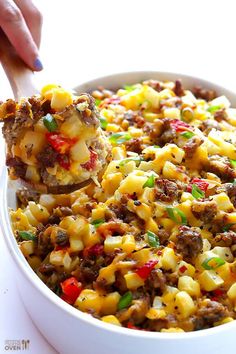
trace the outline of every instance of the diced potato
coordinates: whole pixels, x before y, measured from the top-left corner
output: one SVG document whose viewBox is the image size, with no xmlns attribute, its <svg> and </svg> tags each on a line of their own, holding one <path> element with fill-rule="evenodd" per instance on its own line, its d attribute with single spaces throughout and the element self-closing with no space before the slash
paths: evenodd
<svg viewBox="0 0 236 354">
<path fill-rule="evenodd" d="M 154 307 L 150 308 L 146 314 L 146 317 L 151 320 L 162 319 L 164 319 L 166 316 L 167 315 L 165 310 L 163 309 L 152 308 Z"/>
<path fill-rule="evenodd" d="M 180 109 L 176 108 L 166 108 L 165 110 L 164 108 L 163 114 L 165 118 L 174 119 L 181 119 Z"/>
<path fill-rule="evenodd" d="M 223 96 L 220 96 L 214 99 L 210 102 L 210 107 L 215 106 L 219 106 L 219 107 L 228 109 L 230 106 L 230 102 L 226 96 L 222 95 Z"/>
<path fill-rule="evenodd" d="M 23 162 L 30 165 L 37 165 L 37 161 L 35 157 L 43 148 L 45 145 L 45 134 L 33 131 L 26 131 L 25 135 L 24 136 L 21 140 L 19 145 L 21 152 L 20 156 Z M 28 152 L 30 149 L 31 153 L 29 154 Z"/>
<path fill-rule="evenodd" d="M 234 207 L 230 200 L 228 196 L 225 192 L 224 192 L 217 194 L 211 197 L 217 204 L 218 209 L 227 212 L 229 212 L 234 210 Z"/>
<path fill-rule="evenodd" d="M 150 206 L 148 206 L 148 205 L 144 203 L 140 204 L 142 205 L 136 206 L 136 214 L 142 219 L 146 221 L 150 220 L 151 216 L 152 215 Z"/>
<path fill-rule="evenodd" d="M 121 247 L 124 252 L 128 254 L 132 253 L 135 249 L 136 248 L 136 244 L 134 236 L 130 234 L 126 235 L 125 234 L 122 238 L 122 243 Z"/>
<path fill-rule="evenodd" d="M 118 303 L 121 297 L 119 293 L 118 292 L 114 292 L 107 294 L 104 298 L 103 296 L 101 312 L 104 315 L 112 315 L 116 313 L 117 309 Z"/>
<path fill-rule="evenodd" d="M 232 144 L 229 142 L 225 141 L 222 135 L 222 132 L 214 130 L 213 130 L 208 134 L 208 138 L 211 142 L 215 144 L 219 150 L 219 152 L 221 155 L 229 157 L 231 159 L 236 159 L 236 152 L 234 144 Z"/>
<path fill-rule="evenodd" d="M 39 222 L 46 223 L 50 215 L 47 209 L 43 206 L 32 201 L 29 201 L 28 206 L 29 209 L 32 214 L 38 221 Z"/>
<path fill-rule="evenodd" d="M 72 252 L 76 252 L 80 251 L 84 249 L 84 245 L 81 239 L 77 239 L 70 237 L 69 241 L 70 243 L 70 248 Z"/>
<path fill-rule="evenodd" d="M 183 318 L 187 318 L 191 315 L 196 311 L 196 307 L 190 295 L 185 291 L 181 291 L 177 293 L 175 299 L 175 304 L 178 308 L 178 310 L 183 317 Z"/>
<path fill-rule="evenodd" d="M 163 295 L 162 296 L 162 300 L 164 303 L 166 305 L 172 302 L 174 299 L 176 295 L 179 291 L 176 287 L 171 286 L 167 285 Z"/>
<path fill-rule="evenodd" d="M 143 249 L 142 249 L 132 254 L 132 258 L 136 261 L 138 262 L 138 266 L 141 266 L 148 262 L 151 258 L 152 255 L 150 250 L 149 248 L 145 248 Z"/>
<path fill-rule="evenodd" d="M 185 182 L 187 179 L 186 174 L 180 171 L 178 167 L 171 162 L 170 161 L 166 161 L 163 167 L 163 177 L 169 179 L 174 179 Z"/>
<path fill-rule="evenodd" d="M 147 180 L 147 177 L 145 176 L 139 176 L 132 174 L 130 174 L 122 181 L 119 188 L 118 189 L 120 193 L 125 194 L 131 194 L 135 193 L 140 194 L 143 192 L 143 186 Z"/>
<path fill-rule="evenodd" d="M 114 252 L 115 249 L 123 247 L 122 246 L 122 237 L 120 236 L 107 236 L 104 242 L 104 249 L 105 253 L 110 253 Z"/>
<path fill-rule="evenodd" d="M 166 328 L 162 328 L 160 332 L 165 333 L 174 333 L 185 332 L 182 328 L 176 327 L 171 327 L 167 329 Z"/>
<path fill-rule="evenodd" d="M 70 155 L 73 160 L 80 163 L 80 164 L 85 163 L 90 160 L 90 152 L 84 140 L 79 140 L 71 147 L 70 151 Z"/>
<path fill-rule="evenodd" d="M 106 176 L 107 177 L 103 179 L 101 184 L 102 186 L 102 187 L 107 194 L 107 195 L 112 196 L 114 193 L 119 187 L 123 178 L 122 173 L 118 172 L 114 173 L 111 173 Z"/>
<path fill-rule="evenodd" d="M 122 326 L 120 322 L 119 321 L 116 316 L 112 315 L 106 315 L 108 316 L 104 316 L 101 318 L 103 322 L 109 323 L 114 325 L 121 326 Z"/>
<path fill-rule="evenodd" d="M 224 280 L 213 270 L 204 270 L 200 275 L 198 279 L 200 284 L 201 288 L 202 289 L 206 291 L 212 291 L 224 284 Z"/>
<path fill-rule="evenodd" d="M 62 110 L 68 105 L 72 104 L 73 102 L 72 94 L 69 92 L 61 88 L 56 88 L 52 90 L 51 107 L 57 111 L 61 111 Z"/>
<path fill-rule="evenodd" d="M 223 247 L 217 246 L 213 248 L 212 251 L 214 253 L 219 257 L 227 262 L 232 262 L 234 261 L 234 257 L 230 249 L 230 247 Z"/>
<path fill-rule="evenodd" d="M 63 250 L 60 250 L 56 251 L 52 251 L 50 254 L 49 262 L 53 265 L 58 266 L 64 266 L 65 269 L 69 269 L 71 262 L 71 258 L 68 252 L 66 252 Z"/>
<path fill-rule="evenodd" d="M 185 291 L 191 296 L 199 297 L 200 295 L 200 286 L 198 282 L 194 280 L 189 276 L 181 276 L 178 281 L 178 287 L 180 291 Z"/>
<path fill-rule="evenodd" d="M 102 219 L 104 219 L 105 215 L 105 210 L 107 209 L 101 204 L 102 205 L 98 205 L 96 208 L 92 209 L 92 221 Z"/>
<path fill-rule="evenodd" d="M 34 242 L 32 240 L 28 240 L 26 241 L 22 241 L 20 244 L 20 249 L 24 256 L 27 257 L 32 254 L 34 253 Z"/>
<path fill-rule="evenodd" d="M 26 172 L 25 176 L 26 180 L 29 180 L 35 183 L 41 182 L 40 181 L 40 177 L 41 178 L 37 168 L 34 166 L 27 166 Z"/>
<path fill-rule="evenodd" d="M 40 195 L 39 204 L 43 206 L 47 209 L 47 210 L 51 212 L 54 207 L 55 207 L 56 203 L 56 201 L 53 195 L 47 194 L 42 194 Z"/>
<path fill-rule="evenodd" d="M 232 284 L 227 293 L 227 294 L 230 299 L 235 301 L 236 299 L 236 283 Z"/>
<path fill-rule="evenodd" d="M 135 290 L 141 286 L 145 285 L 144 284 L 144 281 L 138 274 L 130 272 L 130 273 L 125 274 L 124 276 L 126 283 L 127 288 L 130 290 Z"/>
<path fill-rule="evenodd" d="M 48 100 L 51 100 L 54 89 L 58 88 L 60 87 L 56 84 L 47 84 L 49 85 L 45 85 L 41 90 L 41 95 Z"/>
<path fill-rule="evenodd" d="M 148 230 L 156 234 L 159 230 L 157 223 L 155 222 L 153 218 L 149 218 L 148 222 L 147 220 L 146 223 L 146 231 L 148 231 Z"/>
<path fill-rule="evenodd" d="M 102 298 L 96 291 L 89 289 L 84 289 L 76 300 L 74 304 L 75 307 L 84 312 L 88 312 L 90 313 L 91 311 L 96 313 L 99 314 L 102 307 Z"/>
<path fill-rule="evenodd" d="M 162 263 L 162 268 L 165 270 L 170 270 L 175 271 L 177 265 L 177 261 L 178 259 L 176 255 L 175 254 L 173 249 L 168 247 L 165 247 L 163 251 L 161 259 Z"/>
<path fill-rule="evenodd" d="M 106 267 L 101 268 L 99 272 L 98 280 L 106 279 L 106 284 L 111 284 L 115 282 L 115 274 L 116 268 L 114 264 L 111 264 Z"/>
<path fill-rule="evenodd" d="M 179 273 L 179 274 L 183 275 L 187 275 L 188 276 L 193 277 L 195 273 L 195 267 L 189 263 L 188 263 L 184 261 L 180 261 L 180 262 L 177 267 L 177 269 Z"/>
</svg>

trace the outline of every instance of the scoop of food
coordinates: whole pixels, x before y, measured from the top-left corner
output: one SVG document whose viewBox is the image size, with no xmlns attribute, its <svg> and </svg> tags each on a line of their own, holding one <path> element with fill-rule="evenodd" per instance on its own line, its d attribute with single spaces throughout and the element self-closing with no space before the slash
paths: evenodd
<svg viewBox="0 0 236 354">
<path fill-rule="evenodd" d="M 105 164 L 108 148 L 99 124 L 99 117 L 94 100 L 89 94 L 83 94 L 76 96 L 56 85 L 47 85 L 42 90 L 40 95 L 24 98 L 17 102 L 10 99 L 0 105 L 0 119 L 3 123 L 3 133 L 7 146 L 7 152 L 6 163 L 9 169 L 10 179 L 20 179 L 39 190 L 54 193 L 65 193 L 81 187 L 89 181 L 96 179 L 99 173 Z"/>
</svg>

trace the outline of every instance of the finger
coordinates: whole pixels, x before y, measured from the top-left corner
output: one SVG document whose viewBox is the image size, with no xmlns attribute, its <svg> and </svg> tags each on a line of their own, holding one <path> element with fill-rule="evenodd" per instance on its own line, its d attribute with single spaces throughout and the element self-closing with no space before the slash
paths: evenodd
<svg viewBox="0 0 236 354">
<path fill-rule="evenodd" d="M 42 26 L 43 18 L 40 12 L 36 7 L 31 0 L 14 0 L 14 1 L 22 13 L 26 23 L 37 46 L 39 47 L 41 38 L 41 30 Z"/>
<path fill-rule="evenodd" d="M 39 59 L 38 49 L 34 41 L 22 15 L 20 10 L 12 0 L 6 0 L 4 1 L 0 1 L 1 6 L 0 17 L 0 25 L 1 27 L 16 50 L 18 54 L 29 67 L 33 70 L 37 71 L 42 70 L 42 65 Z"/>
</svg>

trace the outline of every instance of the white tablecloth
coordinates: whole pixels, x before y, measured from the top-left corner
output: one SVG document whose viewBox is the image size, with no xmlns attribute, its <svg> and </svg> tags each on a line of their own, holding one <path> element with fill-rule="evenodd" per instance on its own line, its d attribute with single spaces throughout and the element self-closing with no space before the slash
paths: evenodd
<svg viewBox="0 0 236 354">
<path fill-rule="evenodd" d="M 234 1 L 200 1 L 187 0 L 171 1 L 146 0 L 142 1 L 123 0 L 115 1 L 104 0 L 96 1 L 79 1 L 75 0 L 59 1 L 36 0 L 44 16 L 44 25 L 41 55 L 45 69 L 43 73 L 37 74 L 39 86 L 49 82 L 55 82 L 67 87 L 72 87 L 79 83 L 99 76 L 117 72 L 136 70 L 159 70 L 181 72 L 192 74 L 217 82 L 229 88 L 236 89 L 235 76 L 235 8 Z M 41 335 L 31 321 L 22 304 L 15 286 L 14 275 L 11 259 L 0 234 L 0 353 L 8 353 L 4 348 L 6 340 L 30 340 L 28 354 L 51 354 L 56 353 Z M 10 97 L 11 92 L 8 84 L 0 68 L 0 100 Z M 0 145 L 1 159 L 3 159 L 3 150 Z"/>
</svg>

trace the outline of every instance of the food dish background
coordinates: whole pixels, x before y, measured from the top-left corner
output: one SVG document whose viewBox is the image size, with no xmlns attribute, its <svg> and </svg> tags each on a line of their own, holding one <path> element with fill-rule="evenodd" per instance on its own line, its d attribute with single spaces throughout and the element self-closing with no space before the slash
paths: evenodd
<svg viewBox="0 0 236 354">
<path fill-rule="evenodd" d="M 76 1 L 69 0 L 66 18 L 63 2 L 36 1 L 42 11 L 45 19 L 42 49 L 42 58 L 46 69 L 38 79 L 40 86 L 49 81 L 59 82 L 69 87 L 96 77 L 115 72 L 146 69 L 151 70 L 165 70 L 188 73 L 211 80 L 232 89 L 236 89 L 234 75 L 235 51 L 232 45 L 234 32 L 233 27 L 234 6 L 233 1 L 217 2 L 209 1 L 203 5 L 202 1 L 163 2 L 147 0 L 144 7 L 143 1 L 137 1 L 135 7 L 135 15 L 131 16 L 134 11 L 134 5 L 132 1 L 120 0 L 115 9 L 110 2 L 103 0 L 98 3 L 94 1 L 82 4 Z M 56 353 L 44 341 L 32 324 L 21 304 L 15 285 L 11 260 L 0 238 L 1 269 L 5 269 L 0 276 L 0 329 L 4 328 L 0 333 L 0 353 L 4 353 L 4 341 L 14 339 L 31 339 L 30 349 L 26 352 L 36 354 L 43 353 L 47 354 Z M 0 87 L 1 99 L 10 97 L 10 90 L 6 80 L 2 80 L 2 71 L 0 71 Z M 86 26 L 87 15 L 92 17 L 93 26 Z M 63 50 L 59 52 L 58 48 L 60 41 L 64 41 Z M 78 16 L 82 11 L 86 16 Z M 201 18 L 201 26 L 196 18 Z M 53 16 L 56 7 L 57 16 Z M 78 27 L 78 34 L 74 31 Z M 93 5 L 94 11 L 90 12 Z M 1 164 L 3 160 L 1 152 Z M 142 22 L 142 26 L 137 25 Z"/>
</svg>

